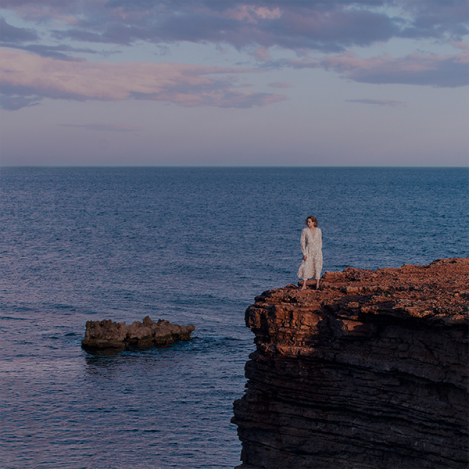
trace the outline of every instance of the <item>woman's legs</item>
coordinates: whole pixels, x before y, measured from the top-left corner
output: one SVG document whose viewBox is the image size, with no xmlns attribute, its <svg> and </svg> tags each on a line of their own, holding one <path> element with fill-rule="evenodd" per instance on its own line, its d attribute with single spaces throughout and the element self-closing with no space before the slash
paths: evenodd
<svg viewBox="0 0 469 469">
<path fill-rule="evenodd" d="M 307 288 L 307 279 L 303 279 L 303 284 L 301 290 L 306 290 Z M 316 280 L 316 290 L 319 290 L 319 284 L 320 280 L 318 277 Z"/>
<path fill-rule="evenodd" d="M 307 279 L 305 279 L 304 278 L 303 283 L 301 290 L 306 290 L 307 284 Z M 319 290 L 319 284 L 320 280 L 318 277 L 316 280 L 316 290 Z"/>
</svg>

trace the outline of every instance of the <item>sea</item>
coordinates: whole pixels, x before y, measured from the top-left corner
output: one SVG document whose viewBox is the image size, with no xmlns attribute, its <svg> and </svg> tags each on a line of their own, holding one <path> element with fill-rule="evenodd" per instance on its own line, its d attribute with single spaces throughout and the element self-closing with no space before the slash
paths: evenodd
<svg viewBox="0 0 469 469">
<path fill-rule="evenodd" d="M 261 292 L 298 282 L 297 271 L 301 261 L 300 236 L 307 215 L 317 216 L 323 239 L 324 271 L 337 271 L 349 266 L 370 269 L 429 263 L 438 258 L 469 257 L 469 181 L 467 168 L 309 168 L 25 167 L 3 167 L 0 176 L 0 467 L 8 469 L 29 468 L 119 468 L 233 468 L 239 464 L 241 448 L 235 425 L 230 423 L 233 401 L 244 395 L 244 365 L 255 348 L 252 333 L 244 324 L 244 311 Z M 85 352 L 81 347 L 87 320 L 140 321 L 146 316 L 196 327 L 191 342 L 181 342 L 167 348 L 136 349 L 113 354 Z"/>
</svg>

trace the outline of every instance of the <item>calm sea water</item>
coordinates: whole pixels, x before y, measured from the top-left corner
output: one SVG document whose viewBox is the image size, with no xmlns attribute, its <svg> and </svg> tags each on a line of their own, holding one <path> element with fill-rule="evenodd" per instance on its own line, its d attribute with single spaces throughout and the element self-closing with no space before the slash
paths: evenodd
<svg viewBox="0 0 469 469">
<path fill-rule="evenodd" d="M 233 401 L 244 393 L 244 364 L 253 348 L 253 334 L 244 326 L 244 310 L 260 292 L 298 281 L 296 274 L 301 258 L 299 239 L 305 216 L 316 215 L 323 233 L 324 270 L 341 270 L 347 266 L 366 268 L 428 263 L 437 258 L 469 256 L 468 229 L 468 169 L 276 168 L 1 168 L 0 173 L 0 419 L 0 459 L 2 468 L 232 468 L 239 463 L 240 447 L 234 425 L 230 424 Z M 83 352 L 80 345 L 87 320 L 111 319 L 130 323 L 147 315 L 182 324 L 195 324 L 194 340 L 165 349 L 136 350 L 111 356 Z"/>
</svg>

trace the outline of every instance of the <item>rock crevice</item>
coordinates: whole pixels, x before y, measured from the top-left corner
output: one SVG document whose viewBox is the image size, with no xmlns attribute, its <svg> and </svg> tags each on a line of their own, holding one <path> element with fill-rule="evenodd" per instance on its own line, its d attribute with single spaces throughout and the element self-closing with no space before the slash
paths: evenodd
<svg viewBox="0 0 469 469">
<path fill-rule="evenodd" d="M 295 285 L 262 293 L 246 311 L 246 324 L 255 334 L 256 350 L 246 365 L 247 386 L 245 395 L 235 403 L 233 421 L 238 427 L 238 434 L 243 446 L 241 458 L 246 468 L 316 468 L 320 469 L 365 468 L 387 469 L 464 468 L 468 466 L 468 341 L 469 259 L 443 259 L 426 266 L 405 265 L 400 268 L 383 268 L 375 271 L 347 268 L 344 272 L 324 273 L 321 290 L 301 292 Z"/>
</svg>

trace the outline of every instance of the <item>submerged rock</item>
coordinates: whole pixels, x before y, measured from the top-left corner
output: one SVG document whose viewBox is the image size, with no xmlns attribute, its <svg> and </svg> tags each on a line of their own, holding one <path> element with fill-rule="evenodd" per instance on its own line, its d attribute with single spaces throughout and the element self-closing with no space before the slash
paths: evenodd
<svg viewBox="0 0 469 469">
<path fill-rule="evenodd" d="M 266 468 L 273 469 L 296 468 L 339 469 L 356 468 L 405 469 L 468 468 L 469 441 L 468 422 L 469 263 L 467 259 L 442 259 L 425 266 L 405 265 L 400 268 L 382 268 L 375 271 L 351 268 L 338 272 L 324 274 L 319 291 L 308 289 L 302 292 L 294 285 L 262 293 L 246 311 L 246 324 L 254 332 L 257 349 L 246 364 L 247 385 L 245 395 L 234 403 L 234 419 L 242 445 L 242 468 Z"/>
<path fill-rule="evenodd" d="M 112 349 L 123 350 L 130 347 L 139 347 L 166 346 L 172 344 L 177 340 L 187 341 L 191 339 L 191 333 L 195 330 L 195 326 L 191 325 L 185 326 L 173 324 L 165 320 L 159 320 L 155 322 L 148 316 L 143 319 L 143 323 L 138 321 L 133 322 L 129 327 L 125 322 L 121 323 L 113 322 L 111 320 L 95 321 L 87 321 L 86 326 L 85 337 L 82 341 L 82 347 L 86 349 Z"/>
</svg>

